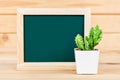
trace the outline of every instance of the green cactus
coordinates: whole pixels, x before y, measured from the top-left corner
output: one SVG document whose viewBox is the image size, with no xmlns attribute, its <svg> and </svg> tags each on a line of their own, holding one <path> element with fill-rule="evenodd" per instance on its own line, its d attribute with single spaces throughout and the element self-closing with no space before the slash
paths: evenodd
<svg viewBox="0 0 120 80">
<path fill-rule="evenodd" d="M 94 48 L 97 44 L 98 45 L 102 38 L 102 31 L 99 27 L 97 24 L 95 28 L 92 27 L 90 30 L 89 35 L 84 37 L 84 39 L 79 33 L 75 38 L 75 42 L 77 46 L 80 50 L 94 50 Z"/>
<path fill-rule="evenodd" d="M 78 34 L 75 39 L 76 45 L 77 45 L 79 49 L 84 50 L 84 41 L 81 35 Z"/>
</svg>

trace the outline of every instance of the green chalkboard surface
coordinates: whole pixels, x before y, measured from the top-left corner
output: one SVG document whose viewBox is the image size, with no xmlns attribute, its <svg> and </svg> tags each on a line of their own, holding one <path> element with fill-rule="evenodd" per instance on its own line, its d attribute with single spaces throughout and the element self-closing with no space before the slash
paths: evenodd
<svg viewBox="0 0 120 80">
<path fill-rule="evenodd" d="M 24 62 L 73 62 L 75 61 L 74 56 L 74 49 L 76 46 L 74 40 L 75 37 L 78 33 L 84 35 L 84 15 L 24 15 Z"/>
</svg>

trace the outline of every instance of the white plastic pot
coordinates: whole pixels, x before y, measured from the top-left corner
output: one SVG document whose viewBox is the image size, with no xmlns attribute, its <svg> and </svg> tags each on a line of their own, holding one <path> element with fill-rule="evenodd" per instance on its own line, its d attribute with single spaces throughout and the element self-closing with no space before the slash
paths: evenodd
<svg viewBox="0 0 120 80">
<path fill-rule="evenodd" d="M 99 55 L 100 51 L 98 50 L 86 51 L 82 51 L 75 48 L 74 50 L 75 54 L 76 68 L 77 74 L 97 74 L 98 72 L 98 65 Z"/>
</svg>

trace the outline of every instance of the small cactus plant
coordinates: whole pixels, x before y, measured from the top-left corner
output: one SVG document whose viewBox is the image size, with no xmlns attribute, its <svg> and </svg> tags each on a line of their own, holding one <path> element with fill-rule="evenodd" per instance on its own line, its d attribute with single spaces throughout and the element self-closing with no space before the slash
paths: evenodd
<svg viewBox="0 0 120 80">
<path fill-rule="evenodd" d="M 84 38 L 79 34 L 78 33 L 76 37 L 75 38 L 75 42 L 78 48 L 78 49 L 83 50 L 94 50 L 94 48 L 97 44 L 98 45 L 102 38 L 102 31 L 97 24 L 95 28 L 93 26 L 90 30 L 89 35 L 84 37 Z"/>
</svg>

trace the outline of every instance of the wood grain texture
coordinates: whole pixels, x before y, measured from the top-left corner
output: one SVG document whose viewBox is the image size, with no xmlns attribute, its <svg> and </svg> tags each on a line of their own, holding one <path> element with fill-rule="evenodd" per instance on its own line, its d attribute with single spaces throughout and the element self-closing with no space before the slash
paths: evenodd
<svg viewBox="0 0 120 80">
<path fill-rule="evenodd" d="M 66 70 L 52 71 L 53 70 L 49 71 L 45 70 L 44 71 L 38 70 L 31 71 L 33 70 L 25 71 L 17 71 L 16 68 L 16 63 L 17 65 L 16 58 L 16 54 L 12 53 L 12 54 L 7 53 L 5 54 L 0 54 L 0 80 L 120 80 L 120 64 L 99 64 L 99 70 L 97 75 L 77 75 L 75 70 L 70 71 Z"/>
<path fill-rule="evenodd" d="M 0 0 L 0 54 L 2 53 L 6 54 L 7 53 L 16 53 L 16 38 L 17 40 L 16 34 L 16 30 L 17 26 L 16 21 L 16 9 L 19 8 L 82 8 L 87 7 L 91 8 L 92 15 L 91 18 L 91 26 L 96 26 L 94 25 L 99 24 L 102 29 L 104 33 L 103 35 L 103 39 L 98 47 L 101 51 L 100 62 L 103 63 L 120 63 L 120 42 L 119 44 L 120 38 L 120 4 L 120 0 L 108 0 L 110 1 L 104 0 L 67 0 Z M 114 78 L 108 77 L 112 74 L 106 76 L 110 79 L 113 80 L 115 77 L 116 79 L 117 80 L 118 75 L 113 75 Z M 103 76 L 100 75 L 99 78 L 101 80 Z M 16 67 L 14 66 L 14 68 L 12 67 L 10 68 L 14 69 Z M 11 74 L 10 76 L 16 76 Z M 7 64 L 7 65 L 11 65 L 12 64 Z M 3 68 L 2 66 L 1 70 Z M 2 76 L 1 73 L 0 76 Z M 8 62 L 7 60 L 6 62 Z M 104 79 L 106 79 L 105 77 Z M 7 80 L 6 78 L 5 80 Z M 11 80 L 13 80 L 12 78 Z M 96 80 L 96 77 L 95 78 Z"/>
<path fill-rule="evenodd" d="M 16 14 L 16 8 L 24 7 L 26 8 L 30 8 L 32 7 L 37 8 L 35 7 L 40 8 L 77 8 L 86 7 L 90 7 L 92 9 L 92 13 L 95 14 L 120 14 L 120 8 L 119 10 L 120 4 L 119 6 L 120 1 L 118 0 L 109 0 L 111 1 L 103 0 L 99 0 L 101 1 L 95 0 L 0 0 L 0 14 Z"/>
<path fill-rule="evenodd" d="M 120 63 L 120 48 L 119 50 L 120 46 L 119 44 L 120 38 L 120 34 L 104 34 L 103 37 L 103 41 L 102 39 L 101 43 L 98 47 L 98 49 L 102 50 L 101 51 L 100 58 L 100 63 Z M 16 53 L 16 45 L 17 47 L 16 41 L 17 37 L 16 39 L 16 34 L 0 34 L 0 43 L 1 41 L 0 48 L 0 53 L 10 53 L 8 54 L 12 53 Z M 4 35 L 9 37 L 4 39 L 3 36 L 4 36 Z M 114 44 L 111 44 L 109 43 L 114 42 Z"/>
<path fill-rule="evenodd" d="M 120 38 L 120 34 L 110 34 L 104 33 L 103 36 L 103 38 L 99 45 L 96 47 L 103 51 L 104 50 L 120 50 L 120 45 L 119 44 Z M 12 47 L 11 48 L 13 47 L 16 48 L 17 44 L 15 43 L 17 42 L 16 39 L 17 39 L 16 34 L 0 34 L 0 48 L 5 48 L 10 47 L 8 48 Z"/>
<path fill-rule="evenodd" d="M 98 24 L 105 34 L 106 33 L 112 33 L 110 34 L 115 33 L 120 33 L 120 15 L 92 15 L 91 19 L 91 23 L 92 25 L 90 26 L 96 26 L 94 25 Z"/>
<path fill-rule="evenodd" d="M 120 16 L 118 15 L 92 15 L 91 18 L 91 26 L 95 26 L 95 25 L 99 24 L 104 33 L 120 33 L 120 26 L 119 28 L 120 24 Z M 17 19 L 16 15 L 0 15 L 0 33 L 16 33 L 17 29 L 16 30 L 17 26 Z"/>
<path fill-rule="evenodd" d="M 16 16 L 12 15 L 0 15 L 0 33 L 15 33 L 16 31 Z"/>
<path fill-rule="evenodd" d="M 100 52 L 100 60 L 99 58 L 100 62 L 101 63 L 120 63 L 120 50 L 110 50 L 106 51 L 108 50 L 104 51 L 106 50 Z"/>
<path fill-rule="evenodd" d="M 104 62 L 109 63 L 120 63 L 120 48 L 119 50 L 120 46 L 119 44 L 120 38 L 120 34 L 104 34 L 103 37 L 103 41 L 102 39 L 100 46 L 99 44 L 98 49 L 102 50 L 101 51 L 101 55 L 100 60 L 101 63 L 106 63 Z M 16 39 L 16 34 L 0 34 L 0 44 L 1 42 L 0 47 L 0 53 L 4 53 L 9 52 L 9 53 L 14 52 L 16 53 L 16 48 L 17 44 L 16 46 L 16 41 L 17 37 Z M 112 42 L 114 42 L 114 44 L 109 44 Z"/>
<path fill-rule="evenodd" d="M 102 50 L 104 51 L 100 51 L 100 60 L 99 58 L 100 63 L 120 63 L 120 50 Z M 5 61 L 9 58 L 6 56 L 10 56 L 9 57 L 10 60 L 15 60 L 17 63 L 17 58 L 18 60 L 17 56 L 16 52 L 17 53 L 15 48 L 0 48 L 0 53 L 1 59 L 0 57 L 0 62 L 3 62 L 3 59 Z M 5 55 L 6 57 L 4 57 Z M 2 57 L 3 57 L 3 58 L 2 59 Z M 16 63 L 16 65 L 17 65 L 17 64 Z"/>
<path fill-rule="evenodd" d="M 97 47 L 98 49 L 103 50 L 120 50 L 120 43 L 119 45 L 120 39 L 120 34 L 105 34 L 107 33 L 103 34 L 103 36 L 102 40 Z"/>
<path fill-rule="evenodd" d="M 101 51 L 100 53 L 100 57 L 99 61 L 101 61 L 98 63 L 112 63 L 112 64 L 116 63 L 120 63 L 120 53 L 119 55 L 120 51 L 116 51 L 112 50 L 110 51 Z M 16 52 L 17 54 L 16 50 L 8 48 L 9 49 L 5 49 L 6 51 L 7 52 L 2 52 L 0 49 L 0 62 L 6 61 L 4 62 L 10 62 L 15 61 L 17 66 L 17 58 L 18 60 L 17 56 Z M 8 59 L 11 61 L 6 60 Z M 6 57 L 5 58 L 5 56 L 6 56 Z M 10 57 L 7 57 L 8 56 Z"/>
<path fill-rule="evenodd" d="M 0 34 L 0 48 L 15 48 L 17 43 L 16 42 L 17 39 L 16 34 L 8 34 L 4 33 L 6 34 Z"/>
</svg>

